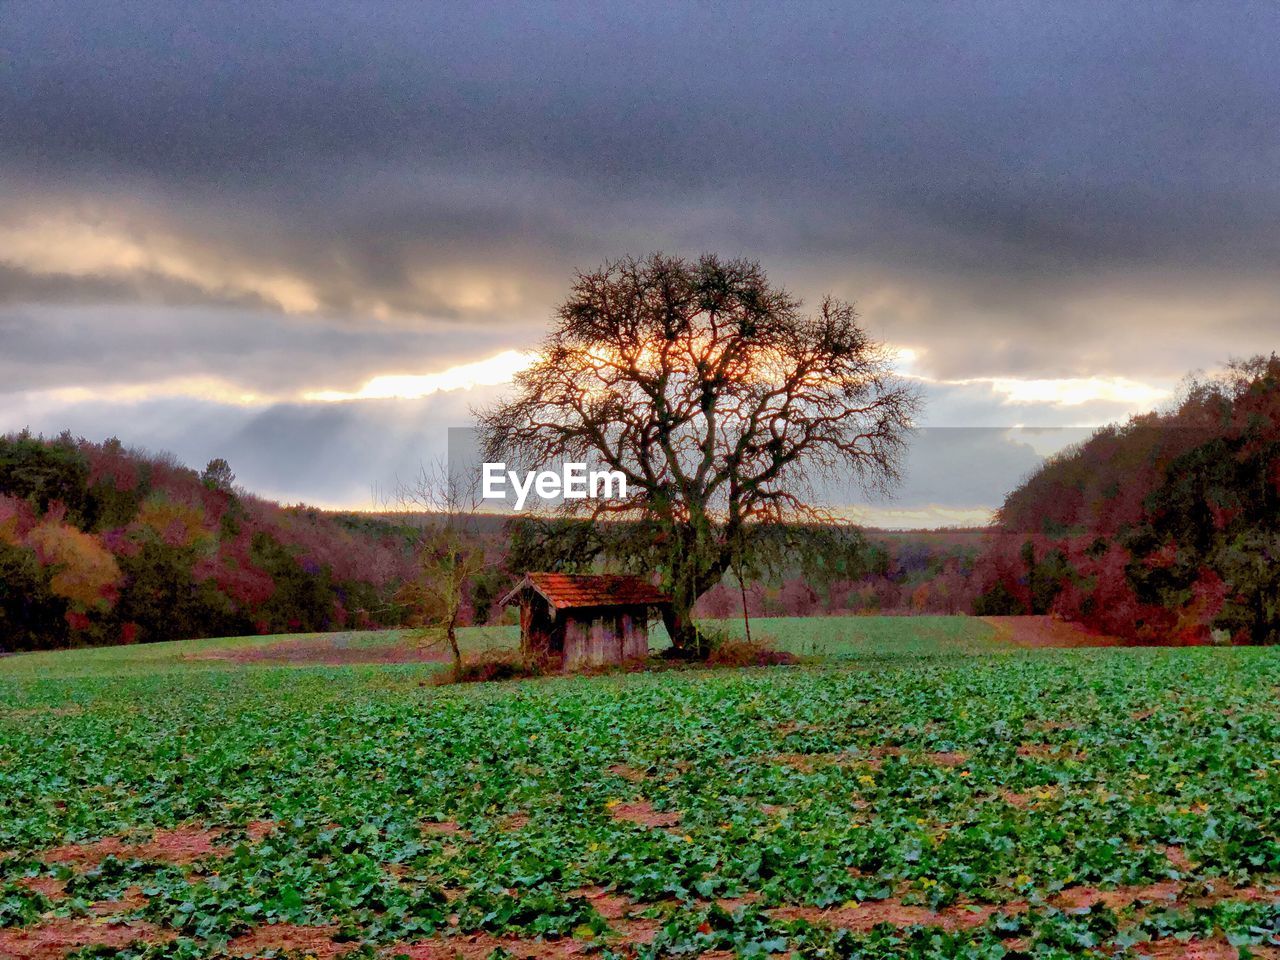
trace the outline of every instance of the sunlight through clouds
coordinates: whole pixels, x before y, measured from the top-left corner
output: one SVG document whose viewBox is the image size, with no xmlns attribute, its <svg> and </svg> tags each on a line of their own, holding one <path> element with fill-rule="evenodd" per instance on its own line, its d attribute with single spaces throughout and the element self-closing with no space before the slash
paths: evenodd
<svg viewBox="0 0 1280 960">
<path fill-rule="evenodd" d="M 889 348 L 895 355 L 894 369 L 902 376 L 930 385 L 961 387 L 987 387 L 1005 405 L 1053 407 L 1076 407 L 1099 402 L 1121 405 L 1134 413 L 1150 409 L 1167 400 L 1173 395 L 1173 389 L 1120 376 L 1104 376 L 1053 378 L 1041 377 L 982 376 L 961 378 L 945 378 L 933 377 L 921 372 L 921 359 L 928 350 L 892 343 Z"/>
<path fill-rule="evenodd" d="M 288 399 L 286 395 L 248 390 L 232 382 L 216 376 L 191 376 L 167 378 L 143 383 L 57 388 L 45 391 L 28 391 L 27 396 L 35 400 L 44 399 L 56 405 L 70 405 L 82 403 L 128 404 L 167 398 L 183 398 L 244 407 L 262 406 Z"/>
<path fill-rule="evenodd" d="M 450 368 L 438 373 L 418 375 L 381 375 L 370 379 L 359 391 L 349 392 L 328 390 L 307 392 L 303 399 L 319 402 L 383 399 L 417 399 L 442 391 L 497 385 L 510 382 L 516 373 L 533 363 L 536 354 L 512 350 L 508 350 L 487 359 Z"/>
<path fill-rule="evenodd" d="M 1054 379 L 986 378 L 956 381 L 961 384 L 987 383 L 1010 404 L 1050 404 L 1064 406 L 1077 406 L 1099 400 L 1125 404 L 1145 410 L 1169 398 L 1172 391 L 1121 377 L 1090 377 Z"/>
<path fill-rule="evenodd" d="M 320 306 L 315 290 L 307 280 L 285 272 L 261 270 L 201 254 L 197 249 L 182 250 L 183 240 L 154 229 L 59 216 L 24 221 L 0 228 L 0 262 L 40 275 L 129 278 L 149 274 L 185 283 L 212 294 L 225 293 L 254 296 L 289 313 L 315 312 Z"/>
</svg>

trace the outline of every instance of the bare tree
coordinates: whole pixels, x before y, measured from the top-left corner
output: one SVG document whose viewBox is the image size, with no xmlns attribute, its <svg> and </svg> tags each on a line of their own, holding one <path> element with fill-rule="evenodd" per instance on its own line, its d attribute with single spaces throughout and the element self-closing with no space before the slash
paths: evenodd
<svg viewBox="0 0 1280 960">
<path fill-rule="evenodd" d="M 475 482 L 450 474 L 446 464 L 439 462 L 421 468 L 419 474 L 410 481 L 397 483 L 394 498 L 400 507 L 418 511 L 415 521 L 418 536 L 417 551 L 419 565 L 417 576 L 405 583 L 397 598 L 411 607 L 424 631 L 423 640 L 448 644 L 456 676 L 463 661 L 456 631 L 473 582 L 484 569 L 487 561 L 484 541 L 475 521 L 481 502 Z"/>
<path fill-rule="evenodd" d="M 699 640 L 689 612 L 699 596 L 718 582 L 761 527 L 797 519 L 824 519 L 810 495 L 816 478 L 837 474 L 867 489 L 886 489 L 894 484 L 918 402 L 916 390 L 891 375 L 889 354 L 859 327 L 852 305 L 828 297 L 813 315 L 802 314 L 800 301 L 770 285 L 758 263 L 706 256 L 695 262 L 656 254 L 643 260 L 626 259 L 578 276 L 536 363 L 517 376 L 515 397 L 478 414 L 485 460 L 512 460 L 533 468 L 563 461 L 597 461 L 626 475 L 629 495 L 615 500 L 566 500 L 562 509 L 640 517 L 656 534 L 663 584 L 675 601 L 665 623 L 676 647 L 697 648 Z"/>
</svg>

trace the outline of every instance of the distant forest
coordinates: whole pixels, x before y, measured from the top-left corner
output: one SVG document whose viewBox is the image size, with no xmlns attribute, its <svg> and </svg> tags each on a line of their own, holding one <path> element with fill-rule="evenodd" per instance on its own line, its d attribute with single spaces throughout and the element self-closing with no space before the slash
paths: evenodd
<svg viewBox="0 0 1280 960">
<path fill-rule="evenodd" d="M 1275 354 L 1232 363 L 1221 376 L 1188 380 L 1176 409 L 1132 418 L 1127 424 L 1100 429 L 1087 441 L 1055 456 L 1007 497 L 978 563 L 979 593 L 974 608 L 977 613 L 1053 613 L 1112 635 L 1148 643 L 1273 643 L 1280 639 L 1280 359 Z"/>
<path fill-rule="evenodd" d="M 409 586 L 419 575 L 421 515 L 331 512 L 303 506 L 281 506 L 236 488 L 230 465 L 215 459 L 200 473 L 166 457 L 126 448 L 114 438 L 100 444 L 69 436 L 42 438 L 23 433 L 0 438 L 0 651 L 143 642 L 211 636 L 364 629 L 415 624 Z M 745 593 L 750 614 L 801 616 L 822 613 L 965 612 L 973 603 L 971 580 L 983 533 L 977 530 L 910 533 L 842 532 L 839 536 L 805 537 L 802 547 L 751 570 Z M 620 563 L 599 542 L 584 552 L 581 524 L 497 516 L 483 518 L 473 527 L 491 561 L 469 583 L 463 623 L 499 622 L 504 616 L 496 601 L 515 579 L 528 569 L 588 570 Z M 742 592 L 735 580 L 708 593 L 698 607 L 704 616 L 739 616 Z"/>
<path fill-rule="evenodd" d="M 0 439 L 0 649 L 27 649 L 164 640 L 193 637 L 379 626 L 401 622 L 405 613 L 395 602 L 397 587 L 414 570 L 409 538 L 391 524 L 354 515 L 332 515 L 303 507 L 285 508 L 233 489 L 230 467 L 215 459 L 201 475 L 167 458 L 126 449 L 115 439 L 99 444 L 64 436 L 49 441 L 23 434 Z"/>
<path fill-rule="evenodd" d="M 782 531 L 772 551 L 701 597 L 696 612 L 709 617 L 753 616 L 886 613 L 1054 614 L 1133 641 L 1165 643 L 1268 643 L 1280 640 L 1280 359 L 1274 356 L 1233 363 L 1222 376 L 1189 380 L 1177 408 L 1098 430 L 1091 439 L 1052 458 L 1008 496 L 991 528 L 908 532 L 815 528 Z M 200 473 L 165 457 L 71 437 L 41 438 L 24 433 L 0 438 L 0 652 L 214 636 L 414 625 L 413 582 L 421 575 L 421 515 L 330 512 L 269 502 L 236 487 L 230 465 L 215 459 Z M 484 517 L 473 527 L 490 561 L 468 583 L 463 623 L 499 622 L 504 614 L 495 601 L 526 569 L 584 570 L 633 566 L 644 550 L 627 552 L 624 524 L 608 535 L 582 521 Z"/>
</svg>

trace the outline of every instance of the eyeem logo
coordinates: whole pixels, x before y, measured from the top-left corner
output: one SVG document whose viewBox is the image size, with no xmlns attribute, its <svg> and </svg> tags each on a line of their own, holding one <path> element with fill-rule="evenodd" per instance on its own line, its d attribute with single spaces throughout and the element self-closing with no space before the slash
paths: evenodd
<svg viewBox="0 0 1280 960">
<path fill-rule="evenodd" d="M 507 500 L 509 486 L 515 496 L 514 509 L 522 510 L 531 491 L 544 500 L 622 498 L 627 497 L 627 483 L 625 474 L 616 470 L 589 470 L 586 462 L 565 462 L 560 470 L 526 471 L 522 479 L 516 470 L 508 470 L 505 462 L 485 462 L 482 467 L 482 497 L 486 500 L 494 499 Z"/>
</svg>

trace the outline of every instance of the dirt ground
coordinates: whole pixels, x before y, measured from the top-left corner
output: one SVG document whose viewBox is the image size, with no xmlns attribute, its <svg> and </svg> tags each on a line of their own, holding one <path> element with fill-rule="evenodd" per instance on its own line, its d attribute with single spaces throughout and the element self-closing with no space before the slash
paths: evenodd
<svg viewBox="0 0 1280 960">
<path fill-rule="evenodd" d="M 410 639 L 389 639 L 386 644 L 352 643 L 350 633 L 339 632 L 299 638 L 291 638 L 256 646 L 211 651 L 194 655 L 192 659 L 221 660 L 239 663 L 339 665 L 352 664 L 388 664 L 426 662 L 447 662 L 450 656 L 446 645 L 438 643 L 420 646 Z"/>
<path fill-rule="evenodd" d="M 1024 647 L 1056 647 L 1061 648 L 1127 646 L 1127 642 L 1119 638 L 1091 632 L 1080 625 L 1049 616 L 991 616 L 980 618 L 995 629 L 999 639 Z"/>
<path fill-rule="evenodd" d="M 214 650 L 190 655 L 190 659 L 217 660 L 243 664 L 314 665 L 440 663 L 449 661 L 449 652 L 443 643 L 420 645 L 408 637 L 388 636 L 384 642 L 369 642 L 368 637 L 358 640 L 348 632 L 285 637 L 277 641 L 237 648 Z M 980 618 L 996 629 L 998 639 L 1023 647 L 1085 647 L 1126 645 L 1122 639 L 1089 632 L 1079 625 L 1047 616 L 996 616 Z"/>
</svg>

